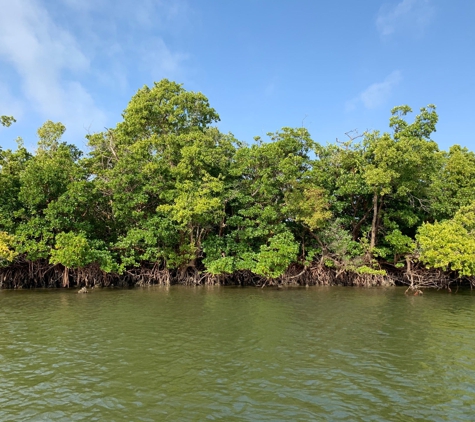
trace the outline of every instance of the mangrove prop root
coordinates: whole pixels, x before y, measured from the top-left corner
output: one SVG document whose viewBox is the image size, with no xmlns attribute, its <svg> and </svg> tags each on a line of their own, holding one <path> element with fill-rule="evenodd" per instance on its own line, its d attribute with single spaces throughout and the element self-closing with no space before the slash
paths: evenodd
<svg viewBox="0 0 475 422">
<path fill-rule="evenodd" d="M 144 265 L 136 268 L 131 268 L 122 274 L 110 274 L 103 271 L 95 263 L 80 269 L 67 268 L 61 265 L 53 265 L 44 260 L 32 261 L 19 261 L 7 267 L 0 268 L 0 288 L 9 289 L 34 288 L 86 288 L 115 286 L 125 287 L 159 285 L 168 286 L 173 284 L 190 285 L 230 285 L 263 287 L 302 286 L 318 285 L 323 286 L 354 286 L 363 287 L 407 285 L 406 293 L 421 294 L 424 288 L 445 288 L 450 292 L 450 285 L 458 280 L 450 272 L 432 271 L 414 266 L 407 270 L 395 269 L 388 269 L 385 274 L 364 274 L 327 267 L 320 262 L 305 267 L 297 264 L 292 264 L 283 275 L 275 279 L 270 279 L 254 274 L 249 271 L 239 271 L 232 274 L 213 275 L 194 265 L 175 270 L 170 270 L 157 264 Z M 471 288 L 475 287 L 475 278 L 471 277 L 466 279 Z"/>
</svg>

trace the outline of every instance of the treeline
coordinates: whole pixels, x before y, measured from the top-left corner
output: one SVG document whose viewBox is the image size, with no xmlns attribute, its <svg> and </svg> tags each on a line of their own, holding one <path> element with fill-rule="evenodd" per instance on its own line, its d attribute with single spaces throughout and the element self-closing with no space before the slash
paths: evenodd
<svg viewBox="0 0 475 422">
<path fill-rule="evenodd" d="M 475 284 L 475 153 L 456 145 L 444 153 L 431 138 L 439 118 L 433 105 L 423 108 L 412 122 L 407 121 L 412 110 L 406 105 L 392 109 L 388 132 L 373 131 L 358 136 L 349 132 L 347 141 L 324 145 L 314 142 L 305 128 L 285 128 L 247 145 L 213 126 L 220 118 L 203 94 L 185 91 L 179 84 L 164 79 L 150 87 L 145 86 L 134 95 L 115 128 L 87 136 L 88 154 L 60 140 L 66 128 L 60 123 L 47 122 L 39 129 L 36 153 L 27 150 L 19 138 L 17 150 L 0 150 L 0 286 L 6 288 L 54 286 L 128 285 L 162 283 L 220 283 L 264 286 L 289 283 L 367 285 L 406 284 L 415 289 L 431 285 L 442 287 L 460 279 Z M 12 117 L 1 116 L 3 131 L 15 121 Z"/>
</svg>

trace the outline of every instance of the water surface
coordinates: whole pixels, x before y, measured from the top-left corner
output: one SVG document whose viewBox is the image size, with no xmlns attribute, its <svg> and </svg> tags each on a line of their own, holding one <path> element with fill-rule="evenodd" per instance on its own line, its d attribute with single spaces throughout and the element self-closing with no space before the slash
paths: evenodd
<svg viewBox="0 0 475 422">
<path fill-rule="evenodd" d="M 455 294 L 430 291 L 419 297 L 406 297 L 402 289 L 310 288 L 281 290 L 207 287 L 189 288 L 174 287 L 126 290 L 96 290 L 84 296 L 65 290 L 0 291 L 0 421 L 191 421 L 206 420 L 243 421 L 473 421 L 475 417 L 475 295 L 468 291 Z"/>
</svg>

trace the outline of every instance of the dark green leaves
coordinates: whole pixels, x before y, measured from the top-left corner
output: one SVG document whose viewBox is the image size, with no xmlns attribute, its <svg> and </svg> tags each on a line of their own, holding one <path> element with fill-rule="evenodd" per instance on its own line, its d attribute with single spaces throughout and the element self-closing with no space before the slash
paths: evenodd
<svg viewBox="0 0 475 422">
<path fill-rule="evenodd" d="M 120 273 L 147 266 L 173 272 L 180 278 L 203 273 L 213 276 L 247 273 L 261 279 L 279 279 L 291 268 L 323 265 L 339 274 L 343 271 L 371 275 L 383 274 L 382 265 L 399 267 L 420 252 L 420 259 L 429 267 L 456 271 L 463 275 L 473 275 L 472 208 L 466 208 L 475 198 L 475 154 L 456 145 L 444 154 L 430 138 L 436 127 L 438 116 L 433 105 L 422 108 L 412 122 L 408 120 L 412 109 L 408 106 L 394 107 L 389 120 L 390 132 L 369 132 L 348 141 L 324 146 L 315 143 L 304 128 L 285 128 L 247 145 L 213 127 L 220 118 L 202 93 L 186 91 L 182 85 L 166 80 L 138 89 L 122 114 L 123 119 L 115 127 L 87 136 L 90 152 L 85 156 L 74 146 L 60 141 L 66 127 L 62 123 L 46 122 L 38 131 L 38 149 L 33 155 L 20 144 L 16 151 L 0 150 L 0 258 L 2 265 L 14 259 L 37 260 L 73 269 L 93 266 L 107 272 Z M 1 125 L 8 126 L 14 121 L 13 117 L 1 116 Z"/>
</svg>

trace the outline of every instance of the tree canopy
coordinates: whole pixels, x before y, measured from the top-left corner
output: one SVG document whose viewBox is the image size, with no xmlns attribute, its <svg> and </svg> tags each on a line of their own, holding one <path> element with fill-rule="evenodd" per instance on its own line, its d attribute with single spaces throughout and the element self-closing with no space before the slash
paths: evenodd
<svg viewBox="0 0 475 422">
<path fill-rule="evenodd" d="M 223 281 L 263 284 L 295 279 L 305 283 L 327 271 L 332 273 L 334 281 L 343 275 L 368 280 L 393 276 L 400 280 L 418 264 L 452 273 L 457 277 L 475 276 L 474 247 L 475 153 L 456 145 L 444 153 L 431 138 L 438 120 L 435 105 L 424 106 L 411 122 L 411 107 L 397 106 L 390 112 L 388 132 L 372 131 L 346 141 L 323 145 L 314 141 L 307 129 L 286 127 L 248 144 L 218 130 L 219 116 L 202 93 L 187 91 L 179 84 L 166 80 L 139 89 L 129 102 L 116 126 L 87 136 L 89 150 L 86 154 L 61 140 L 66 128 L 62 123 L 47 121 L 38 131 L 37 151 L 28 151 L 20 141 L 17 150 L 0 150 L 0 265 L 3 271 L 36 267 L 45 284 L 55 284 L 53 275 L 60 271 L 64 286 L 71 276 L 79 283 L 95 280 L 129 279 L 135 282 L 174 282 L 193 283 Z M 16 121 L 13 117 L 1 115 L 1 124 L 7 127 Z"/>
</svg>

